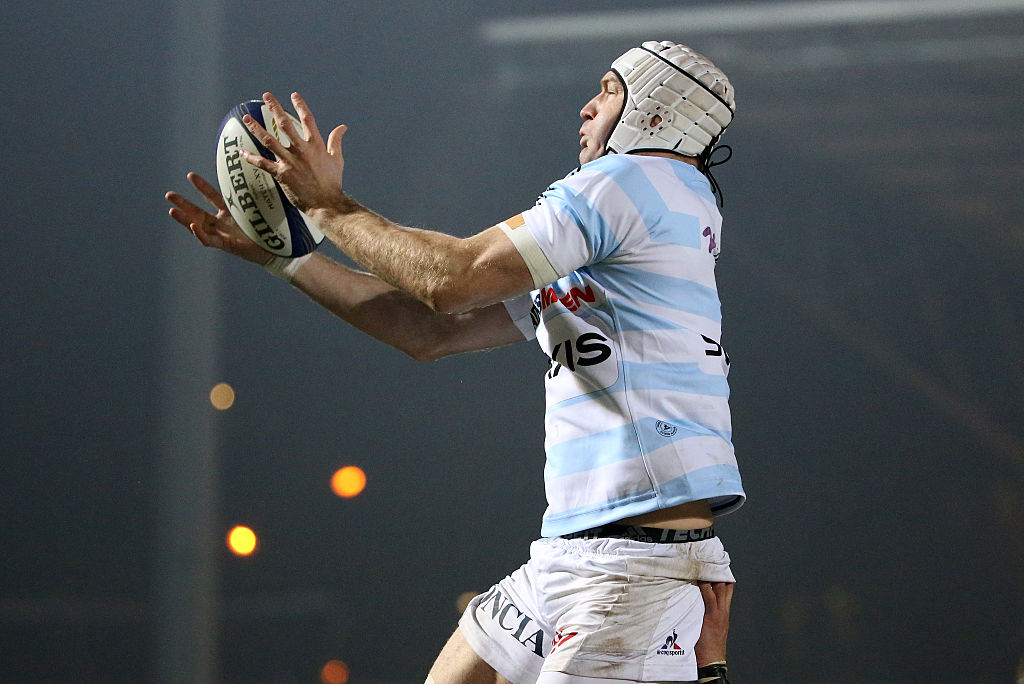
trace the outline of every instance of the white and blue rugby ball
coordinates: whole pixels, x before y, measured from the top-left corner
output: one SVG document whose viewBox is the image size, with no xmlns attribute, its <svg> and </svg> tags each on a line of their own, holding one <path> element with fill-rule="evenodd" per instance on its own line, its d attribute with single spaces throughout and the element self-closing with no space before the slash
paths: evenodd
<svg viewBox="0 0 1024 684">
<path fill-rule="evenodd" d="M 308 217 L 290 203 L 279 184 L 270 174 L 251 165 L 242 158 L 239 151 L 243 149 L 271 160 L 276 160 L 275 156 L 252 135 L 241 120 L 248 113 L 287 148 L 291 145 L 288 137 L 277 126 L 267 104 L 260 100 L 252 100 L 237 105 L 225 117 L 218 132 L 217 153 L 217 174 L 221 193 L 233 218 L 247 236 L 266 250 L 278 256 L 292 258 L 299 257 L 314 251 L 325 237 Z M 301 131 L 301 125 L 295 117 L 289 114 L 296 129 Z"/>
</svg>

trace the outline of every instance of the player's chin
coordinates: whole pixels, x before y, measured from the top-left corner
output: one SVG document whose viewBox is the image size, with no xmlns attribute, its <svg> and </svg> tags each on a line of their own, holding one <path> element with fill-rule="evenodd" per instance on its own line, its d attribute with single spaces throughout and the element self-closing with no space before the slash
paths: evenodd
<svg viewBox="0 0 1024 684">
<path fill-rule="evenodd" d="M 605 155 L 606 151 L 603 145 L 596 146 L 586 145 L 581 151 L 579 157 L 580 165 L 596 160 Z"/>
</svg>

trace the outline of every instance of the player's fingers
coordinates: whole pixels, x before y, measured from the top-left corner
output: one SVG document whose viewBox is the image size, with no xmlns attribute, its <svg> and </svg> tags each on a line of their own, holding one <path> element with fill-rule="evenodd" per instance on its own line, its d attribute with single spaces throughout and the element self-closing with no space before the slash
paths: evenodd
<svg viewBox="0 0 1024 684">
<path fill-rule="evenodd" d="M 176 221 L 191 230 L 191 225 L 192 221 L 179 209 L 173 207 L 168 210 L 168 214 Z"/>
<path fill-rule="evenodd" d="M 714 582 L 711 586 L 718 608 L 724 611 L 728 611 L 730 607 L 735 584 L 730 582 Z"/>
<path fill-rule="evenodd" d="M 713 607 L 716 603 L 716 595 L 710 582 L 697 582 L 698 586 L 700 590 L 704 603 L 706 607 Z"/>
<path fill-rule="evenodd" d="M 242 117 L 243 123 L 262 145 L 269 150 L 279 159 L 287 155 L 287 149 L 257 121 L 251 116 L 247 114 Z M 269 171 L 253 161 L 254 157 L 244 150 L 240 150 L 244 158 L 250 161 L 252 164 Z"/>
<path fill-rule="evenodd" d="M 335 128 L 329 135 L 327 146 L 328 152 L 333 156 L 343 159 L 342 150 L 342 139 L 347 130 L 347 126 L 343 124 Z"/>
<path fill-rule="evenodd" d="M 215 237 L 204 231 L 201 223 L 190 223 L 189 228 L 193 235 L 205 246 L 210 247 L 212 241 Z"/>
<path fill-rule="evenodd" d="M 263 96 L 264 101 L 270 109 L 274 119 L 275 124 L 279 130 L 285 134 L 293 147 L 296 149 L 306 142 L 304 137 L 294 126 L 291 118 L 278 100 L 269 92 L 265 92 Z"/>
<path fill-rule="evenodd" d="M 226 206 L 220 191 L 203 178 L 194 172 L 189 172 L 186 177 L 214 207 L 219 210 L 226 210 Z"/>
<path fill-rule="evenodd" d="M 209 214 L 193 203 L 183 196 L 174 192 L 168 192 L 164 197 L 174 205 L 179 213 L 186 218 L 185 226 L 189 222 L 202 220 Z"/>
<path fill-rule="evenodd" d="M 245 161 L 255 167 L 275 175 L 276 163 L 259 155 L 252 154 L 246 150 L 242 149 L 239 150 L 242 157 Z"/>
<path fill-rule="evenodd" d="M 303 137 L 305 141 L 319 145 L 323 145 L 323 141 L 314 117 L 310 109 L 304 100 L 298 92 L 294 92 L 291 96 L 291 100 L 300 121 L 303 127 Z"/>
<path fill-rule="evenodd" d="M 201 219 L 195 220 L 185 212 L 177 208 L 170 208 L 168 212 L 173 219 L 185 227 L 202 243 L 207 246 L 208 234 L 204 229 L 204 221 Z"/>
</svg>

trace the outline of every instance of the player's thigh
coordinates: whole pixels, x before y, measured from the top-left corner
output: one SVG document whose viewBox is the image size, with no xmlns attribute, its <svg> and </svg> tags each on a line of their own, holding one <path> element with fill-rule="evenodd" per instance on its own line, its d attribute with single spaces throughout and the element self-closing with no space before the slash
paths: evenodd
<svg viewBox="0 0 1024 684">
<path fill-rule="evenodd" d="M 430 671 L 426 684 L 512 684 L 476 654 L 462 635 L 460 629 L 457 628 L 441 651 Z"/>
<path fill-rule="evenodd" d="M 632 680 L 610 679 L 586 677 L 571 675 L 565 673 L 548 671 L 541 674 L 536 683 L 537 684 L 687 684 L 684 682 L 670 682 L 666 681 L 652 682 L 636 682 Z"/>
</svg>

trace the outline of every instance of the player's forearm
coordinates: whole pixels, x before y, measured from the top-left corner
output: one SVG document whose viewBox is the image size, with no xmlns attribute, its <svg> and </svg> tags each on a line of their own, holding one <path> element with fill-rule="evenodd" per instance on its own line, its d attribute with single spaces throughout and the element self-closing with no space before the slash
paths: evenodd
<svg viewBox="0 0 1024 684">
<path fill-rule="evenodd" d="M 711 649 L 705 648 L 704 649 L 698 648 L 695 649 L 695 655 L 698 667 L 718 663 L 725 663 L 727 660 L 724 645 L 723 647 Z"/>
<path fill-rule="evenodd" d="M 440 351 L 444 322 L 439 314 L 409 295 L 372 274 L 355 271 L 317 253 L 296 272 L 291 282 L 315 301 L 353 326 L 419 360 L 430 360 L 443 355 Z"/>
<path fill-rule="evenodd" d="M 313 210 L 310 215 L 327 237 L 356 262 L 394 287 L 407 293 L 435 311 L 450 311 L 456 307 L 453 293 L 458 287 L 460 279 L 471 267 L 472 257 L 467 250 L 466 241 L 445 234 L 399 226 L 359 204 L 349 197 L 339 205 L 331 208 Z"/>
</svg>

